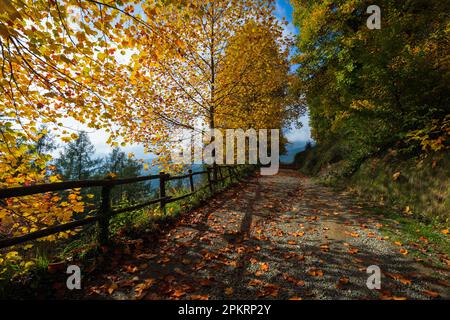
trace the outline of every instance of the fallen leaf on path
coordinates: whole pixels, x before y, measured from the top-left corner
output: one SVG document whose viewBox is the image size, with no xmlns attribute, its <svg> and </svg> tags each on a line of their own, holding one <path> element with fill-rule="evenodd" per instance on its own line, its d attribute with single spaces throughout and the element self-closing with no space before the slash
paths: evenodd
<svg viewBox="0 0 450 320">
<path fill-rule="evenodd" d="M 282 275 L 285 280 L 296 285 L 297 286 L 301 286 L 302 288 L 305 284 L 305 282 L 301 280 L 298 280 L 286 273 L 285 273 Z"/>
<path fill-rule="evenodd" d="M 141 259 L 152 259 L 158 256 L 156 255 L 158 254 L 149 254 L 143 253 L 138 255 L 137 254 L 136 258 Z"/>
<path fill-rule="evenodd" d="M 425 243 L 426 244 L 428 244 L 429 240 L 426 238 L 422 236 L 418 238 L 420 239 L 419 240 Z"/>
<path fill-rule="evenodd" d="M 108 287 L 107 290 L 108 294 L 111 295 L 118 287 L 117 283 L 112 283 L 114 284 L 110 284 L 112 285 Z"/>
<path fill-rule="evenodd" d="M 345 285 L 349 283 L 350 282 L 349 278 L 345 277 L 341 278 L 338 280 L 339 283 Z"/>
<path fill-rule="evenodd" d="M 238 262 L 234 260 L 226 260 L 228 261 L 224 261 L 223 264 L 228 265 L 226 266 L 236 267 L 238 266 Z"/>
<path fill-rule="evenodd" d="M 445 280 L 440 279 L 439 278 L 438 283 L 445 286 L 450 287 L 450 282 Z"/>
<path fill-rule="evenodd" d="M 135 292 L 135 297 L 136 299 L 140 299 L 143 298 L 144 294 L 143 296 L 144 291 L 153 285 L 155 281 L 154 279 L 146 279 L 144 282 L 137 285 L 136 285 L 134 290 Z"/>
<path fill-rule="evenodd" d="M 269 270 L 269 266 L 268 263 L 260 263 L 260 270 L 263 272 L 267 272 Z"/>
<path fill-rule="evenodd" d="M 322 270 L 318 269 L 310 269 L 308 272 L 309 275 L 311 276 L 318 277 L 322 277 L 324 273 L 323 272 Z"/>
<path fill-rule="evenodd" d="M 336 288 L 339 289 L 346 289 L 348 284 L 350 283 L 350 282 L 349 278 L 345 277 L 338 279 L 338 282 L 336 284 Z"/>
<path fill-rule="evenodd" d="M 139 271 L 137 267 L 133 265 L 126 265 L 125 267 L 125 271 L 129 273 L 135 273 Z"/>
<path fill-rule="evenodd" d="M 407 255 L 408 254 L 408 250 L 404 249 L 400 249 L 399 252 L 404 255 Z"/>
<path fill-rule="evenodd" d="M 229 287 L 225 289 L 225 294 L 228 296 L 232 295 L 234 291 L 233 288 Z"/>
<path fill-rule="evenodd" d="M 412 281 L 404 277 L 403 275 L 399 274 L 385 272 L 384 274 L 388 277 L 393 279 L 397 280 L 406 285 L 408 285 L 412 283 Z"/>
<path fill-rule="evenodd" d="M 148 268 L 148 264 L 146 263 L 142 263 L 144 264 L 139 265 L 138 269 L 143 270 Z"/>
<path fill-rule="evenodd" d="M 209 300 L 209 296 L 207 295 L 192 295 L 191 298 L 193 300 Z"/>
<path fill-rule="evenodd" d="M 207 279 L 203 279 L 199 281 L 201 282 L 199 282 L 201 286 L 211 286 L 213 283 L 213 279 L 211 278 Z"/>
<path fill-rule="evenodd" d="M 164 257 L 160 259 L 156 262 L 159 264 L 164 264 L 170 262 L 170 258 L 166 257 Z"/>
<path fill-rule="evenodd" d="M 408 298 L 404 297 L 396 296 L 392 296 L 390 292 L 386 290 L 382 290 L 381 292 L 380 290 L 380 298 L 383 300 L 405 300 Z"/>
<path fill-rule="evenodd" d="M 135 282 L 139 281 L 139 276 L 138 278 L 137 276 L 130 279 L 126 279 L 118 282 L 117 284 L 121 287 L 130 287 L 134 286 Z"/>
<path fill-rule="evenodd" d="M 248 286 L 255 286 L 262 285 L 263 283 L 263 281 L 256 279 L 252 279 L 248 284 Z"/>
<path fill-rule="evenodd" d="M 433 298 L 435 298 L 439 297 L 439 293 L 434 291 L 429 290 L 425 290 L 421 292 L 424 293 L 424 294 L 429 296 Z"/>
<path fill-rule="evenodd" d="M 278 296 L 279 292 L 279 288 L 277 285 L 271 284 L 267 284 L 266 286 L 257 293 L 257 297 L 265 297 L 270 295 L 271 296 L 275 298 Z"/>
<path fill-rule="evenodd" d="M 186 295 L 186 292 L 182 290 L 174 290 L 171 295 L 171 297 L 177 299 L 182 297 Z"/>
</svg>

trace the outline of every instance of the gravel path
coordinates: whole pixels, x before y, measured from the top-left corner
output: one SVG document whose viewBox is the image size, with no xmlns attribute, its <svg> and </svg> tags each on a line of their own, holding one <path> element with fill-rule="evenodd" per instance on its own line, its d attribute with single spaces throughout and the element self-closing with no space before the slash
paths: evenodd
<svg viewBox="0 0 450 320">
<path fill-rule="evenodd" d="M 187 215 L 169 232 L 160 237 L 156 245 L 148 246 L 146 239 L 129 242 L 126 252 L 117 253 L 106 273 L 100 274 L 95 273 L 83 280 L 85 298 L 118 299 L 406 299 L 450 298 L 449 270 L 431 269 L 425 267 L 401 252 L 402 248 L 385 239 L 379 230 L 380 224 L 377 218 L 363 210 L 349 197 L 313 183 L 308 179 L 291 170 L 281 170 L 277 176 L 259 176 L 237 186 L 212 199 L 209 206 L 197 210 Z M 378 265 L 382 272 L 380 290 L 371 290 L 365 285 L 368 277 L 366 270 L 369 265 Z"/>
</svg>

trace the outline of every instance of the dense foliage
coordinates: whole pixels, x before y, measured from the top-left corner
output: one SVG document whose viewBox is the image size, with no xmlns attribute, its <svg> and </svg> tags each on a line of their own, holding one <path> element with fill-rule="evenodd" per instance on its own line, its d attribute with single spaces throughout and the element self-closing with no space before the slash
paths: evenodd
<svg viewBox="0 0 450 320">
<path fill-rule="evenodd" d="M 448 58 L 449 48 L 449 17 L 450 5 L 449 1 L 429 0 L 402 1 L 382 0 L 376 3 L 381 9 L 381 29 L 370 30 L 365 24 L 370 15 L 365 11 L 373 2 L 362 0 L 319 1 L 293 0 L 295 22 L 299 29 L 297 61 L 300 65 L 297 72 L 301 79 L 300 91 L 306 95 L 314 138 L 319 143 L 326 142 L 339 144 L 345 157 L 352 158 L 356 164 L 365 157 L 393 146 L 407 146 L 410 151 L 418 152 L 419 142 L 424 150 L 444 150 L 450 147 L 449 105 L 450 65 Z"/>
</svg>

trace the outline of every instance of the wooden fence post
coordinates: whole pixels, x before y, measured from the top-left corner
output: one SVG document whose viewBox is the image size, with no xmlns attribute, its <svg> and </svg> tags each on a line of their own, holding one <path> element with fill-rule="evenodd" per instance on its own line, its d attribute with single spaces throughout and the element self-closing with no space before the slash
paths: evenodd
<svg viewBox="0 0 450 320">
<path fill-rule="evenodd" d="M 220 166 L 218 166 L 218 170 L 221 182 L 224 183 L 223 178 L 222 171 L 222 167 Z"/>
<path fill-rule="evenodd" d="M 230 179 L 230 183 L 232 183 L 233 179 L 233 174 L 232 169 L 230 166 L 226 168 L 228 169 L 228 174 Z"/>
<path fill-rule="evenodd" d="M 239 178 L 238 169 L 235 167 L 233 167 L 232 170 L 236 181 L 238 182 L 240 181 Z"/>
<path fill-rule="evenodd" d="M 160 171 L 159 182 L 159 195 L 161 200 L 160 201 L 160 209 L 165 216 L 166 213 L 166 209 L 165 205 L 166 205 L 165 199 L 166 195 L 165 183 L 167 175 L 162 171 L 161 173 Z"/>
<path fill-rule="evenodd" d="M 211 169 L 209 168 L 207 168 L 207 174 L 208 182 L 211 195 L 212 194 L 214 194 L 213 186 L 211 176 L 210 177 Z"/>
<path fill-rule="evenodd" d="M 191 169 L 188 170 L 189 176 L 190 188 L 191 192 L 194 192 L 195 191 L 194 188 L 193 176 L 192 173 L 193 173 Z"/>
<path fill-rule="evenodd" d="M 102 187 L 101 198 L 100 217 L 98 221 L 99 230 L 98 237 L 98 241 L 100 245 L 107 245 L 109 241 L 109 221 L 111 210 L 111 193 L 112 185 L 107 185 Z"/>
</svg>

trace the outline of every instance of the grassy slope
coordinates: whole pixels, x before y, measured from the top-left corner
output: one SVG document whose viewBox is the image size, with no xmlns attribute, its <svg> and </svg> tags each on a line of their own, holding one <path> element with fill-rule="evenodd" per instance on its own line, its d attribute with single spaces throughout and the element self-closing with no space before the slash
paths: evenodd
<svg viewBox="0 0 450 320">
<path fill-rule="evenodd" d="M 320 182 L 333 187 L 350 191 L 359 197 L 366 200 L 375 207 L 384 209 L 373 209 L 373 214 L 382 214 L 386 222 L 385 232 L 392 240 L 421 246 L 425 252 L 433 251 L 450 254 L 450 247 L 449 236 L 442 233 L 442 230 L 448 229 L 450 218 L 450 154 L 443 154 L 427 157 L 423 159 L 402 157 L 395 151 L 390 151 L 380 156 L 367 159 L 354 171 L 349 171 L 352 165 L 340 148 L 338 144 L 332 145 L 319 145 L 296 155 L 295 162 L 302 173 L 315 177 Z"/>
</svg>

